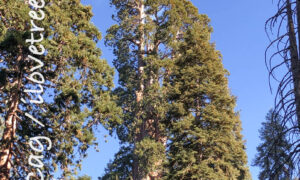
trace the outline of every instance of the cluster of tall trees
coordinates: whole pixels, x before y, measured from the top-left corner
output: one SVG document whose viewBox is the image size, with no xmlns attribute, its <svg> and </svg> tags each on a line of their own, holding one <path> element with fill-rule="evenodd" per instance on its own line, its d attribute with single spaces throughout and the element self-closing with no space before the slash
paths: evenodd
<svg viewBox="0 0 300 180">
<path fill-rule="evenodd" d="M 249 179 L 245 149 L 240 132 L 241 126 L 238 114 L 234 112 L 235 98 L 231 95 L 227 86 L 227 71 L 223 68 L 220 54 L 210 42 L 211 29 L 207 15 L 201 15 L 189 0 L 112 0 L 111 4 L 118 10 L 113 19 L 118 23 L 109 29 L 106 38 L 106 45 L 113 47 L 115 56 L 114 65 L 119 74 L 119 87 L 112 91 L 113 83 L 113 69 L 109 67 L 105 60 L 99 59 L 101 52 L 96 46 L 101 37 L 100 33 L 90 21 L 92 16 L 91 7 L 82 5 L 79 0 L 45 0 L 45 19 L 36 25 L 45 29 L 44 34 L 45 40 L 41 43 L 48 50 L 38 58 L 46 64 L 42 71 L 45 78 L 44 91 L 45 103 L 41 105 L 23 103 L 20 99 L 31 100 L 37 98 L 34 94 L 25 96 L 24 89 L 38 89 L 35 85 L 26 78 L 36 64 L 27 59 L 29 45 L 24 41 L 30 37 L 31 22 L 28 12 L 33 8 L 21 1 L 8 0 L 0 2 L 1 30 L 0 38 L 1 78 L 0 112 L 4 120 L 4 129 L 1 141 L 0 164 L 0 179 L 24 179 L 28 173 L 37 171 L 27 165 L 28 154 L 32 153 L 28 147 L 29 137 L 42 136 L 49 137 L 54 144 L 52 149 L 39 154 L 45 157 L 43 173 L 51 175 L 57 168 L 62 169 L 62 178 L 69 178 L 76 173 L 76 168 L 80 168 L 80 162 L 89 147 L 95 145 L 94 127 L 100 124 L 112 132 L 116 131 L 123 147 L 108 166 L 106 174 L 100 179 Z M 43 129 L 26 117 L 25 113 L 30 114 L 47 126 Z M 78 179 L 89 179 L 85 176 Z"/>
<path fill-rule="evenodd" d="M 106 60 L 100 59 L 101 51 L 96 45 L 101 38 L 100 32 L 91 22 L 92 14 L 91 7 L 82 5 L 80 0 L 45 0 L 45 19 L 36 24 L 44 29 L 44 41 L 40 43 L 48 50 L 38 57 L 46 64 L 41 70 L 45 78 L 44 89 L 45 104 L 40 105 L 24 103 L 37 98 L 34 94 L 24 94 L 24 89 L 39 89 L 27 77 L 35 63 L 26 58 L 29 54 L 29 45 L 25 40 L 30 38 L 31 25 L 29 11 L 33 9 L 26 1 L 4 0 L 0 2 L 0 165 L 0 180 L 17 179 L 24 179 L 28 173 L 37 171 L 29 166 L 27 160 L 31 151 L 28 147 L 29 137 L 42 136 L 49 137 L 54 144 L 50 151 L 42 152 L 44 168 L 42 173 L 51 178 L 57 169 L 62 170 L 62 179 L 73 179 L 89 147 L 98 146 L 94 131 L 97 126 L 102 125 L 111 133 L 116 133 L 121 143 L 121 148 L 112 161 L 107 166 L 105 173 L 98 179 L 105 180 L 151 180 L 158 179 L 207 180 L 228 179 L 247 180 L 251 178 L 247 164 L 244 141 L 241 132 L 241 122 L 235 108 L 235 98 L 230 92 L 227 78 L 229 74 L 222 64 L 222 56 L 210 39 L 212 31 L 209 18 L 199 12 L 190 0 L 110 0 L 111 5 L 116 9 L 116 14 L 112 16 L 116 23 L 107 30 L 105 41 L 107 46 L 112 47 L 115 57 L 113 64 L 119 75 L 119 86 L 113 90 L 114 69 L 107 64 Z M 278 36 L 271 44 L 277 43 L 278 50 L 270 59 L 270 76 L 274 76 L 277 67 L 286 65 L 288 71 L 280 81 L 274 110 L 270 111 L 260 132 L 263 142 L 258 148 L 258 153 L 253 164 L 261 167 L 260 179 L 291 179 L 299 177 L 300 127 L 300 98 L 299 33 L 300 5 L 298 1 L 278 0 L 278 13 L 268 21 L 271 30 L 279 20 L 286 23 L 287 31 L 281 34 L 284 23 L 279 23 Z M 42 128 L 25 116 L 25 112 L 30 114 L 47 126 Z M 279 54 L 283 60 L 274 66 L 273 59 Z M 90 179 L 87 175 L 76 179 Z"/>
</svg>

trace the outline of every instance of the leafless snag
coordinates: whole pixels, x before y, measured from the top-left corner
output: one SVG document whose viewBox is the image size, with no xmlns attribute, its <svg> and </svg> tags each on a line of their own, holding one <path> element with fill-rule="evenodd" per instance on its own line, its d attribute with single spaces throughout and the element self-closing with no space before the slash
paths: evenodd
<svg viewBox="0 0 300 180">
<path fill-rule="evenodd" d="M 265 25 L 265 29 L 269 39 L 271 41 L 265 52 L 265 61 L 269 74 L 269 85 L 272 93 L 273 79 L 277 87 L 275 95 L 274 115 L 273 120 L 279 115 L 283 117 L 281 124 L 285 131 L 284 131 L 278 135 L 287 137 L 291 144 L 288 150 L 289 157 L 287 157 L 286 162 L 292 161 L 294 167 L 292 171 L 293 177 L 299 177 L 300 169 L 300 100 L 300 22 L 300 0 L 278 0 L 277 5 L 277 10 L 276 14 L 267 20 Z M 271 165 L 272 169 L 272 173 L 276 178 L 276 171 L 281 168 L 284 168 L 284 162 L 277 161 L 280 163 Z M 278 141 L 274 140 L 272 146 L 275 147 Z M 280 158 L 280 154 L 278 154 L 278 158 Z"/>
</svg>

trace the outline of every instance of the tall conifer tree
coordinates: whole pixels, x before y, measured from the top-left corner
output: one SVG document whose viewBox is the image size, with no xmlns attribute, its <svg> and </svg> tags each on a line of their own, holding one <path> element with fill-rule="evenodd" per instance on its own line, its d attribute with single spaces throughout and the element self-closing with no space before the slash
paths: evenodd
<svg viewBox="0 0 300 180">
<path fill-rule="evenodd" d="M 46 51 L 42 56 L 34 56 L 44 62 L 44 67 L 38 68 L 45 78 L 45 82 L 42 86 L 44 90 L 41 94 L 45 101 L 41 105 L 29 103 L 29 100 L 37 100 L 38 95 L 33 93 L 28 95 L 24 94 L 24 89 L 41 89 L 38 85 L 28 79 L 31 68 L 38 66 L 33 60 L 27 59 L 28 55 L 33 55 L 28 49 L 30 43 L 26 43 L 26 39 L 30 39 L 32 26 L 29 14 L 29 10 L 38 10 L 29 6 L 28 1 L 5 0 L 0 2 L 0 75 L 0 116 L 4 118 L 4 133 L 0 143 L 0 180 L 17 179 L 24 179 L 31 172 L 36 173 L 36 168 L 28 165 L 29 154 L 41 155 L 45 156 L 41 160 L 44 165 L 41 169 L 44 174 L 53 174 L 54 170 L 60 168 L 63 172 L 63 178 L 67 179 L 73 173 L 72 169 L 80 167 L 82 157 L 86 156 L 86 150 L 95 143 L 93 125 L 101 123 L 107 127 L 118 122 L 118 110 L 110 94 L 110 90 L 113 85 L 113 71 L 105 60 L 99 59 L 101 52 L 95 45 L 101 37 L 99 30 L 90 22 L 92 16 L 91 7 L 82 5 L 79 0 L 45 0 L 45 7 L 41 9 L 45 14 L 45 19 L 40 21 L 34 20 L 35 25 L 45 29 L 41 33 L 45 36 L 41 44 L 45 47 Z M 53 146 L 50 151 L 45 151 L 38 153 L 31 150 L 28 144 L 30 137 L 43 136 L 50 138 Z M 29 113 L 46 126 L 44 128 L 24 115 Z M 36 40 L 40 38 L 39 32 L 33 32 Z M 40 6 L 43 1 L 36 1 Z M 42 15 L 40 10 L 37 17 Z M 22 97 L 26 103 L 22 102 Z"/>
<path fill-rule="evenodd" d="M 254 160 L 254 165 L 260 167 L 259 180 L 270 180 L 272 179 L 277 180 L 288 180 L 293 179 L 293 173 L 294 165 L 289 156 L 289 150 L 292 146 L 285 135 L 283 135 L 285 130 L 284 126 L 282 124 L 282 116 L 274 114 L 274 110 L 270 110 L 266 117 L 266 121 L 262 123 L 262 127 L 259 132 L 260 132 L 260 137 L 262 142 L 257 148 L 257 154 Z"/>
<path fill-rule="evenodd" d="M 214 46 L 210 41 L 210 36 L 212 29 L 209 24 L 209 20 L 204 14 L 191 26 L 187 30 L 183 35 L 184 40 L 178 43 L 178 47 L 176 51 L 179 55 L 173 60 L 174 64 L 169 79 L 169 100 L 171 104 L 169 115 L 171 117 L 170 134 L 170 142 L 168 156 L 169 161 L 168 164 L 169 171 L 166 176 L 167 179 L 184 179 L 189 180 L 193 179 L 197 180 L 218 179 L 250 179 L 247 164 L 247 158 L 245 152 L 245 147 L 240 133 L 241 129 L 241 123 L 238 114 L 234 112 L 235 103 L 235 99 L 229 92 L 227 78 L 228 73 L 223 67 L 220 52 L 216 51 Z"/>
<path fill-rule="evenodd" d="M 124 113 L 123 119 L 124 123 L 116 129 L 122 144 L 121 150 L 115 155 L 115 159 L 108 165 L 105 175 L 99 179 L 105 180 L 116 179 L 128 179 L 141 180 L 169 178 L 173 179 L 206 178 L 233 178 L 246 179 L 248 175 L 248 170 L 246 166 L 246 157 L 240 132 L 240 121 L 233 109 L 235 105 L 234 99 L 229 93 L 227 86 L 226 72 L 223 68 L 219 53 L 214 50 L 209 38 L 211 30 L 208 18 L 204 15 L 199 15 L 197 9 L 189 0 L 111 0 L 111 4 L 116 7 L 117 14 L 112 17 L 118 22 L 109 29 L 106 39 L 106 45 L 113 47 L 116 58 L 114 64 L 119 73 L 119 81 L 120 87 L 116 89 L 115 94 L 119 97 L 118 102 Z M 201 156 L 202 144 L 197 142 L 199 138 L 206 141 L 202 143 L 209 149 L 205 150 L 207 154 L 202 157 L 207 161 L 212 161 L 212 165 L 206 162 L 197 162 L 195 159 Z M 203 174 L 194 168 L 206 169 L 208 174 Z M 199 119 L 204 119 L 206 125 L 200 126 Z M 193 165 L 194 171 L 186 171 L 189 165 Z M 181 132 L 180 128 L 185 122 L 186 128 Z M 196 145 L 188 146 L 184 143 L 191 143 Z M 208 103 L 207 108 L 200 103 Z M 183 154 L 190 151 L 194 154 Z M 210 139 L 212 144 L 207 144 Z M 205 115 L 199 111 L 205 111 Z M 211 148 L 216 145 L 216 149 Z"/>
<path fill-rule="evenodd" d="M 117 176 L 121 179 L 131 178 L 138 179 L 158 178 L 161 174 L 161 169 L 163 161 L 166 140 L 162 125 L 166 110 L 163 92 L 160 82 L 162 78 L 161 71 L 162 56 L 160 46 L 170 37 L 166 36 L 166 29 L 160 28 L 160 25 L 166 25 L 166 15 L 163 8 L 167 7 L 162 0 L 155 1 L 133 0 L 112 0 L 111 3 L 115 6 L 118 12 L 113 18 L 119 23 L 109 28 L 106 43 L 114 48 L 114 53 L 117 57 L 114 64 L 119 73 L 119 80 L 120 86 L 115 92 L 119 98 L 119 105 L 123 108 L 124 116 L 124 124 L 118 128 L 118 134 L 123 146 L 110 168 L 112 168 L 104 178 L 105 179 L 113 178 Z"/>
</svg>

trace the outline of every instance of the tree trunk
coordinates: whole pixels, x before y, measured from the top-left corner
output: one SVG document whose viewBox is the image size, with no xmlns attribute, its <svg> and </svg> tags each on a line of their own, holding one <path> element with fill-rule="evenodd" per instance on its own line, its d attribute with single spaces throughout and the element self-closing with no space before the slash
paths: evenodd
<svg viewBox="0 0 300 180">
<path fill-rule="evenodd" d="M 300 59 L 299 61 L 300 45 L 300 23 L 299 25 L 300 21 L 300 0 L 298 0 L 296 1 L 297 17 L 297 23 L 298 39 L 298 51 L 297 68 L 297 85 L 296 89 L 297 87 L 295 94 L 297 94 L 296 105 L 297 114 L 298 126 L 299 131 L 300 129 L 300 69 L 299 65 L 300 65 L 299 63 Z"/>
<path fill-rule="evenodd" d="M 21 79 L 20 72 L 16 80 L 11 84 L 12 86 L 12 92 L 9 100 L 8 107 L 9 105 L 7 116 L 6 114 L 5 121 L 5 126 L 3 136 L 1 141 L 0 160 L 0 180 L 8 180 L 10 177 L 10 171 L 12 166 L 12 162 L 13 147 L 16 134 L 17 122 L 17 112 L 19 103 L 19 99 Z M 21 54 L 16 60 L 17 60 L 17 70 L 19 70 L 19 62 L 20 62 L 22 58 Z"/>
<path fill-rule="evenodd" d="M 295 31 L 292 8 L 291 5 L 290 0 L 287 0 L 287 11 L 289 34 L 290 49 L 291 61 L 291 70 L 293 78 L 294 90 L 295 100 L 296 110 L 296 114 L 298 123 L 298 127 L 300 130 L 300 76 L 299 57 L 297 39 Z M 300 7 L 299 0 L 297 0 L 297 5 L 296 3 L 297 8 L 297 12 L 298 28 L 297 26 L 298 32 L 298 39 L 300 34 L 299 33 L 300 27 L 299 23 L 300 15 Z"/>
<path fill-rule="evenodd" d="M 13 145 L 16 131 L 17 120 L 16 118 L 19 101 L 19 94 L 17 91 L 12 93 L 12 96 L 8 113 L 5 119 L 5 127 L 2 140 L 2 145 L 0 153 L 0 180 L 8 180 L 9 178 L 9 174 L 11 167 L 12 163 L 11 162 Z"/>
<path fill-rule="evenodd" d="M 145 13 L 144 4 L 143 0 L 140 0 L 140 3 L 137 8 L 138 8 L 139 12 L 139 23 L 142 24 L 139 31 L 140 31 L 141 35 L 139 40 L 138 55 L 138 89 L 136 92 L 136 101 L 138 105 L 136 114 L 137 114 L 138 119 L 141 119 L 142 111 L 141 102 L 143 98 L 144 88 L 144 77 L 143 79 L 144 71 L 144 61 L 145 41 L 145 37 L 143 24 L 144 24 Z M 138 157 L 134 157 L 133 164 L 133 179 L 135 180 L 139 180 L 143 177 L 140 177 L 139 161 Z M 142 122 L 136 133 L 135 144 L 142 140 L 144 136 L 145 132 L 145 123 L 143 119 Z"/>
<path fill-rule="evenodd" d="M 144 91 L 146 82 L 148 86 L 151 86 L 154 82 L 155 77 L 150 77 L 146 80 L 150 82 L 147 82 L 144 78 L 144 68 L 146 64 L 145 61 L 145 51 L 152 51 L 152 46 L 146 43 L 146 37 L 144 28 L 146 15 L 145 12 L 144 0 L 140 0 L 140 3 L 137 8 L 139 11 L 139 21 L 141 25 L 139 31 L 141 34 L 139 41 L 139 45 L 138 49 L 139 53 L 138 58 L 138 90 L 136 93 L 136 101 L 138 105 L 137 117 L 142 121 L 136 133 L 135 143 L 137 143 L 144 139 L 148 135 L 154 138 L 158 142 L 162 142 L 165 146 L 166 142 L 166 138 L 161 137 L 158 129 L 159 127 L 159 119 L 153 120 L 155 119 L 142 119 L 141 115 L 143 114 L 143 110 L 141 104 L 144 97 Z M 146 176 L 141 175 L 141 171 L 139 161 L 140 160 L 135 156 L 133 164 L 133 180 L 151 180 L 158 179 L 161 174 L 157 171 L 149 172 Z M 158 166 L 162 164 L 162 160 L 157 162 L 152 162 Z"/>
</svg>

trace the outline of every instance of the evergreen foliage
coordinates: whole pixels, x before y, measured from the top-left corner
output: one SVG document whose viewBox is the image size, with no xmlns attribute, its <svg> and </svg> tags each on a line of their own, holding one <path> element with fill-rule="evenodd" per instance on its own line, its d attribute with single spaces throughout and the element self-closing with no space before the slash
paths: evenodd
<svg viewBox="0 0 300 180">
<path fill-rule="evenodd" d="M 274 114 L 274 110 L 270 110 L 266 117 L 266 121 L 262 123 L 262 127 L 259 132 L 260 132 L 260 137 L 262 142 L 257 148 L 257 154 L 253 163 L 254 166 L 259 166 L 261 170 L 259 175 L 259 179 L 262 180 L 272 179 L 277 180 L 288 180 L 292 179 L 293 175 L 293 171 L 292 171 L 294 167 L 293 163 L 289 157 L 288 151 L 292 147 L 288 140 L 286 136 L 282 135 L 284 132 L 284 128 L 282 125 L 282 117 L 278 115 Z"/>
<path fill-rule="evenodd" d="M 92 180 L 90 176 L 86 175 L 80 177 L 78 177 L 77 180 Z"/>
<path fill-rule="evenodd" d="M 115 93 L 118 97 L 118 104 L 123 108 L 123 124 L 117 127 L 118 136 L 121 141 L 122 147 L 113 160 L 108 166 L 102 180 L 124 179 L 250 179 L 244 144 L 241 134 L 241 124 L 238 114 L 234 112 L 235 98 L 230 94 L 226 77 L 228 73 L 223 67 L 220 54 L 210 42 L 210 34 L 212 30 L 209 24 L 209 20 L 206 15 L 199 15 L 197 9 L 189 0 L 112 0 L 111 3 L 118 11 L 112 18 L 118 23 L 110 28 L 106 37 L 106 45 L 113 47 L 116 58 L 114 64 L 119 73 L 119 81 L 120 87 L 116 89 Z"/>
<path fill-rule="evenodd" d="M 170 77 L 168 92 L 169 98 L 171 102 L 170 115 L 171 119 L 170 132 L 170 140 L 168 157 L 169 161 L 167 165 L 170 171 L 167 174 L 166 179 L 184 179 L 188 180 L 195 179 L 250 179 L 244 145 L 241 134 L 241 123 L 238 114 L 234 112 L 235 102 L 235 98 L 229 93 L 227 77 L 228 73 L 223 67 L 220 54 L 210 42 L 210 36 L 212 29 L 209 25 L 209 19 L 203 15 L 187 29 L 183 36 L 184 40 L 178 43 L 178 48 L 177 53 L 180 55 L 173 61 L 174 63 Z"/>
<path fill-rule="evenodd" d="M 0 115 L 4 117 L 7 123 L 8 117 L 12 117 L 12 121 L 16 124 L 16 129 L 11 130 L 7 125 L 3 133 L 16 131 L 12 134 L 7 133 L 7 142 L 1 141 L 0 146 L 1 151 L 9 146 L 13 147 L 9 151 L 10 156 L 8 160 L 13 162 L 10 174 L 1 166 L 0 179 L 8 179 L 9 175 L 15 179 L 24 179 L 29 172 L 37 171 L 28 165 L 27 161 L 29 154 L 34 152 L 29 149 L 28 142 L 30 137 L 41 136 L 49 137 L 52 141 L 54 147 L 49 151 L 45 151 L 39 154 L 45 156 L 42 160 L 44 164 L 43 173 L 52 175 L 55 170 L 59 169 L 63 172 L 62 176 L 65 180 L 72 174 L 76 174 L 76 169 L 81 167 L 82 158 L 87 156 L 86 152 L 88 148 L 96 145 L 96 138 L 94 134 L 94 126 L 101 124 L 108 129 L 116 124 L 120 123 L 119 114 L 120 110 L 116 105 L 110 91 L 113 86 L 113 71 L 104 59 L 100 59 L 101 53 L 100 49 L 96 47 L 96 43 L 101 39 L 101 35 L 97 28 L 90 22 L 93 15 L 90 6 L 83 6 L 79 0 L 47 0 L 44 10 L 46 18 L 41 21 L 35 21 L 36 25 L 45 29 L 43 33 L 44 39 L 41 43 L 47 51 L 41 56 L 35 56 L 44 62 L 45 66 L 40 69 L 46 81 L 43 85 L 45 102 L 41 105 L 21 103 L 20 99 L 24 98 L 28 103 L 30 99 L 37 99 L 37 94 L 26 95 L 23 89 L 38 89 L 37 85 L 27 79 L 31 68 L 38 65 L 27 59 L 27 55 L 32 55 L 28 50 L 29 43 L 25 43 L 25 40 L 30 38 L 30 30 L 31 26 L 29 12 L 33 8 L 29 8 L 28 1 L 5 0 L 0 2 L 0 71 L 1 75 L 0 82 Z M 26 113 L 30 114 L 43 123 L 45 127 L 40 126 L 23 115 Z M 36 31 L 34 35 L 37 40 L 39 35 Z M 16 108 L 11 108 L 14 103 Z"/>
</svg>

